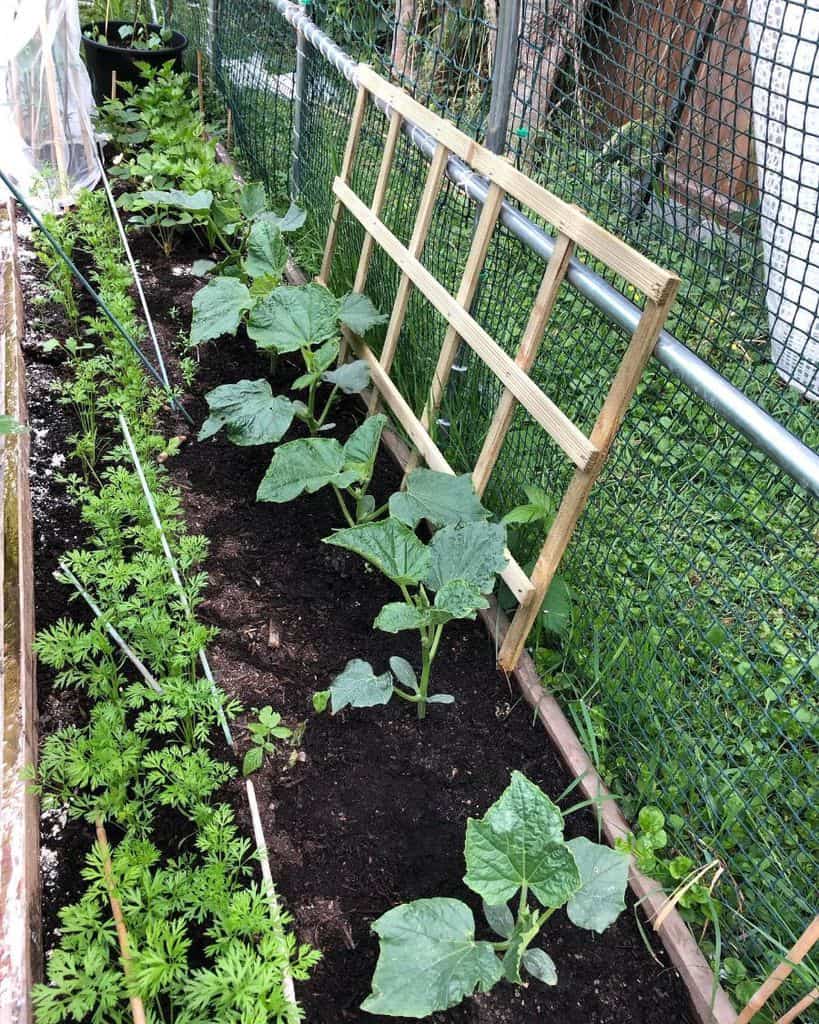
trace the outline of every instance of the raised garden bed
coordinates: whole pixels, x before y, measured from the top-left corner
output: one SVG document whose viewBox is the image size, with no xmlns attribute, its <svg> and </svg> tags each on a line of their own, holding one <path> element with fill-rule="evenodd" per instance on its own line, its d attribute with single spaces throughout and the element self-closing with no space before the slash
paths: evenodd
<svg viewBox="0 0 819 1024">
<path fill-rule="evenodd" d="M 539 690 L 525 657 L 514 681 L 495 670 L 496 644 L 477 622 L 450 622 L 435 664 L 436 691 L 453 695 L 454 706 L 432 706 L 422 722 L 404 704 L 315 715 L 312 700 L 352 658 L 367 658 L 380 670 L 395 654 L 417 664 L 416 645 L 402 633 L 390 637 L 371 628 L 380 607 L 396 597 L 393 586 L 347 551 L 320 542 L 339 526 L 338 507 L 328 490 L 284 504 L 257 504 L 255 491 L 270 461 L 273 446 L 235 447 L 220 434 L 202 443 L 168 406 L 159 425 L 167 443 L 159 458 L 181 495 L 186 528 L 210 539 L 199 621 L 220 631 L 208 649 L 218 685 L 246 708 L 232 724 L 241 756 L 249 745 L 250 709 L 271 705 L 294 733 L 293 743 L 279 745 L 253 776 L 276 887 L 292 915 L 297 938 L 323 952 L 310 980 L 297 985 L 298 998 L 310 1023 L 381 1019 L 359 1009 L 370 988 L 379 945 L 369 926 L 401 901 L 447 897 L 465 900 L 481 922 L 480 902 L 464 884 L 463 840 L 468 818 L 481 818 L 519 771 L 566 809 L 587 795 L 606 797 L 559 713 Z M 571 1022 L 681 1022 L 709 1017 L 710 981 L 679 918 L 672 914 L 663 929 L 689 990 L 629 898 L 631 907 L 601 935 L 577 928 L 561 910 L 546 925 L 540 940 L 558 966 L 557 984 L 504 984 L 431 1017 L 436 1021 L 483 1022 L 539 1021 L 552 1016 Z M 68 334 L 68 325 L 46 295 L 42 272 L 32 260 L 26 289 L 32 327 L 25 341 L 33 434 L 34 507 L 38 629 L 70 614 L 84 622 L 67 587 L 54 585 L 52 574 L 67 549 L 82 541 L 84 529 L 59 477 L 69 436 L 82 428 L 65 406 L 55 406 L 50 386 L 73 371 L 59 351 L 45 351 L 43 342 Z M 205 254 L 187 235 L 167 257 L 144 235 L 135 245 L 160 344 L 172 379 L 181 379 L 179 337 L 188 335 L 193 295 L 202 284 L 189 268 Z M 201 347 L 198 371 L 183 404 L 198 426 L 208 415 L 204 395 L 216 386 L 245 379 L 269 378 L 275 393 L 285 392 L 301 371 L 295 357 L 281 356 L 274 370 L 240 329 L 235 339 Z M 81 871 L 94 831 L 51 814 L 43 828 L 46 953 L 54 947 L 60 927 L 56 911 L 82 891 Z M 87 699 L 54 688 L 54 671 L 41 671 L 40 704 L 44 732 L 88 721 Z M 626 827 L 609 801 L 602 799 L 602 826 L 588 807 L 566 817 L 566 837 L 612 838 Z M 171 810 L 157 813 L 151 836 L 165 850 L 184 849 L 186 821 Z M 400 473 L 383 448 L 376 461 L 372 490 L 377 506 L 399 487 Z M 237 775 L 213 796 L 229 803 L 244 834 L 253 832 L 243 784 Z M 345 440 L 364 416 L 358 399 L 350 396 L 334 409 L 335 435 Z M 662 898 L 637 876 L 634 885 L 654 913 Z M 98 450 L 109 450 L 121 440 L 107 423 Z M 233 762 L 233 753 L 218 737 L 211 748 L 212 756 Z M 542 718 L 557 739 L 559 751 L 545 739 Z M 502 619 L 492 606 L 485 616 L 496 627 Z M 717 1001 L 717 1019 L 725 1021 L 725 1003 Z M 493 938 L 480 923 L 477 939 Z M 191 966 L 200 963 L 195 944 Z"/>
</svg>

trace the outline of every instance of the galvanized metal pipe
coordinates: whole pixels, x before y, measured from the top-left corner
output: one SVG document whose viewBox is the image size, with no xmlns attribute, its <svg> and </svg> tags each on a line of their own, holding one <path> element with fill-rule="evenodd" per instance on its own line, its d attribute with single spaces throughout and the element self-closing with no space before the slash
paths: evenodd
<svg viewBox="0 0 819 1024">
<path fill-rule="evenodd" d="M 745 436 L 776 465 L 815 497 L 819 498 L 819 456 L 773 417 L 667 331 L 662 331 L 654 350 L 657 360 L 726 421 Z M 634 330 L 641 314 L 638 308 L 589 267 L 573 258 L 567 273 L 568 282 L 613 323 L 629 332 Z M 313 47 L 357 88 L 357 62 L 347 54 L 290 0 L 270 0 L 278 13 L 309 40 Z M 537 225 L 505 201 L 499 220 L 520 242 L 545 261 L 551 259 L 555 241 Z M 488 183 L 453 155 L 447 165 L 447 176 L 478 204 L 484 204 L 488 191 Z M 404 121 L 404 133 L 430 161 L 437 145 L 434 138 L 412 122 Z M 389 105 L 379 99 L 378 106 L 387 114 Z"/>
</svg>

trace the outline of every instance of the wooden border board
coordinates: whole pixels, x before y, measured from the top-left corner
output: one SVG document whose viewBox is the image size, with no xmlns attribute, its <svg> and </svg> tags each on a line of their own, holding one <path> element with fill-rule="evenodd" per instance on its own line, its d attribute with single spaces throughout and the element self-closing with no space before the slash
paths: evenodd
<svg viewBox="0 0 819 1024">
<path fill-rule="evenodd" d="M 368 363 L 375 391 L 370 413 L 383 401 L 416 448 L 409 469 L 422 458 L 431 469 L 454 473 L 428 431 L 437 414 L 459 347 L 465 342 L 505 387 L 472 473 L 477 493 L 483 495 L 500 454 L 517 405 L 522 405 L 576 467 L 530 577 L 511 556 L 502 577 L 519 603 L 498 655 L 499 666 L 507 672 L 513 670 L 613 442 L 676 295 L 680 278 L 656 265 L 586 216 L 580 209 L 563 201 L 410 97 L 406 92 L 379 77 L 368 65 L 358 65 L 358 90 L 343 162 L 333 185 L 335 201 L 318 282 L 329 283 L 340 220 L 346 211 L 366 230 L 353 290 L 363 293 L 375 244 L 392 259 L 401 273 L 381 356 L 345 328 L 344 358 L 349 346 Z M 645 306 L 590 433 L 588 437 L 529 376 L 572 257 L 580 247 L 645 295 Z M 556 229 L 555 250 L 546 268 L 515 357 L 510 357 L 469 312 L 505 197 L 511 197 L 547 221 Z M 471 249 L 456 295 L 451 294 L 420 261 L 450 156 L 456 156 L 487 181 L 489 190 L 472 241 Z M 417 416 L 390 377 L 412 287 L 419 290 L 448 324 L 423 412 Z M 379 217 L 388 193 L 398 133 L 404 120 L 424 129 L 436 142 L 409 245 L 405 247 Z M 373 198 L 369 207 L 350 186 L 357 147 L 368 103 L 372 99 L 384 101 L 389 125 Z"/>
<path fill-rule="evenodd" d="M 0 779 L 0 1020 L 5 1024 L 30 1024 L 32 1018 L 31 987 L 41 974 L 39 841 L 39 804 L 25 773 L 37 760 L 37 702 L 33 646 L 34 616 L 32 515 L 29 482 L 29 434 L 0 436 L 0 494 L 2 498 L 2 529 L 0 533 L 0 609 L 3 633 L 0 717 L 3 745 Z M 14 203 L 0 204 L 0 411 L 27 423 L 24 364 L 20 345 L 24 328 L 24 311 L 18 276 Z"/>
</svg>

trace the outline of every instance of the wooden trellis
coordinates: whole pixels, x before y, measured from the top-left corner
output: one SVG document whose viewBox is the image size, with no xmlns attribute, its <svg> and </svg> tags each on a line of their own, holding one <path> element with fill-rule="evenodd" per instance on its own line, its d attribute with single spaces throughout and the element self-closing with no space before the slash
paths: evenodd
<svg viewBox="0 0 819 1024">
<path fill-rule="evenodd" d="M 341 216 L 345 209 L 363 225 L 365 234 L 353 290 L 364 292 L 374 246 L 378 245 L 402 271 L 380 357 L 349 331 L 344 340 L 368 363 L 375 390 L 370 413 L 383 401 L 406 432 L 420 457 L 434 470 L 453 472 L 428 431 L 437 414 L 461 341 L 466 342 L 505 387 L 472 474 L 477 494 L 483 495 L 501 451 L 517 404 L 523 405 L 576 467 L 530 578 L 511 556 L 503 577 L 519 604 L 498 656 L 500 667 L 513 670 L 616 434 L 676 294 L 680 279 L 659 267 L 585 216 L 580 209 L 564 202 L 376 74 L 369 66 L 358 66 L 359 86 L 342 165 L 332 187 L 336 197 L 318 281 L 328 284 Z M 576 246 L 588 252 L 645 295 L 645 306 L 589 436 L 571 421 L 529 376 L 560 288 Z M 515 357 L 510 357 L 469 312 L 505 196 L 512 197 L 553 225 L 557 233 L 554 253 L 547 266 Z M 489 191 L 478 222 L 460 285 L 454 296 L 419 262 L 450 156 L 454 154 L 488 182 Z M 390 377 L 412 287 L 417 288 L 448 323 L 424 410 L 417 416 Z M 404 246 L 379 218 L 388 192 L 394 155 L 404 119 L 421 127 L 437 141 L 408 247 Z M 388 106 L 388 129 L 373 197 L 369 207 L 349 186 L 366 107 L 371 97 L 382 99 Z"/>
</svg>

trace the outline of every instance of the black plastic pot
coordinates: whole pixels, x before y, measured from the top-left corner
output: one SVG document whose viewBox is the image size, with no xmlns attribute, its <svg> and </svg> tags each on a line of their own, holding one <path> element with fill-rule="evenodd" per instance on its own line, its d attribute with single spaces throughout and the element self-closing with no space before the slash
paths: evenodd
<svg viewBox="0 0 819 1024">
<path fill-rule="evenodd" d="M 170 43 L 158 49 L 142 49 L 135 47 L 98 42 L 98 37 L 105 33 L 105 21 L 100 21 L 84 25 L 82 29 L 82 42 L 95 99 L 99 102 L 110 97 L 112 76 L 115 71 L 117 81 L 139 82 L 143 80 L 143 75 L 136 62 L 144 62 L 153 67 L 158 67 L 173 59 L 175 70 L 182 70 L 182 54 L 188 43 L 187 36 L 174 30 Z M 119 40 L 119 28 L 132 22 L 111 20 L 107 24 L 107 39 Z M 160 33 L 161 27 L 149 22 L 146 26 L 146 31 Z"/>
</svg>

